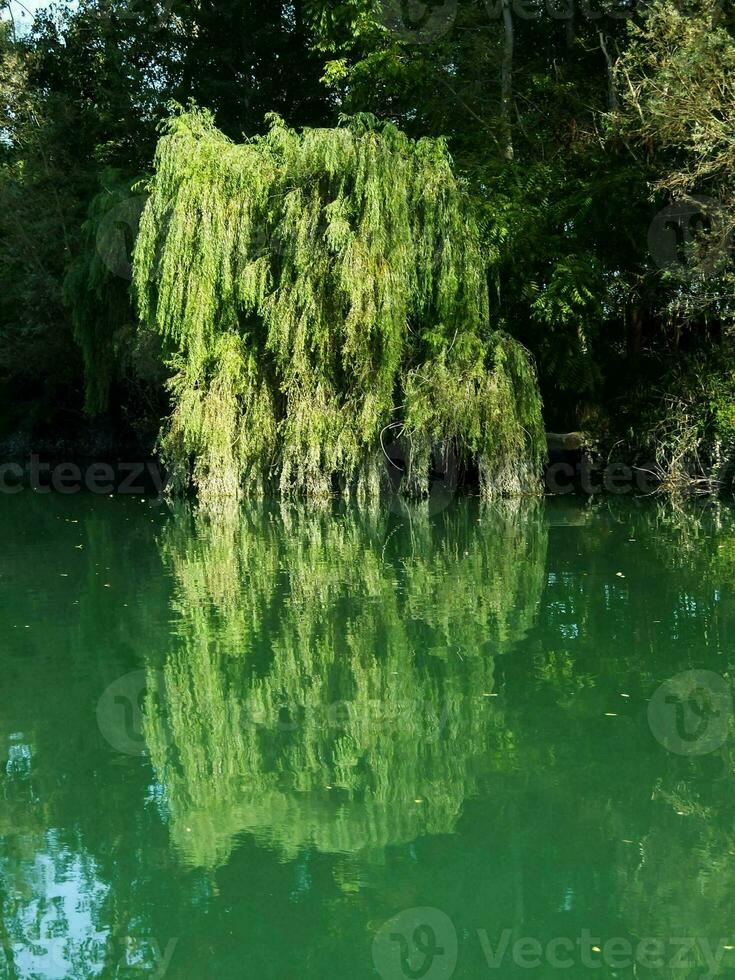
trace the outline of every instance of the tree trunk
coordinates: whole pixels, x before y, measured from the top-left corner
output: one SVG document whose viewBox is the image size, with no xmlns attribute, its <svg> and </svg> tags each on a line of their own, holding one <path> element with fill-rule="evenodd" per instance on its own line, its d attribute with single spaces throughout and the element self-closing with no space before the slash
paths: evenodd
<svg viewBox="0 0 735 980">
<path fill-rule="evenodd" d="M 611 111 L 617 110 L 619 106 L 614 80 L 612 60 L 606 45 L 604 34 L 601 30 L 599 34 L 600 48 L 603 54 L 605 60 L 608 89 L 608 104 Z"/>
<path fill-rule="evenodd" d="M 630 311 L 630 316 L 628 321 L 626 343 L 628 360 L 633 361 L 637 359 L 641 353 L 643 340 L 643 316 L 640 309 L 635 308 Z"/>
<path fill-rule="evenodd" d="M 511 5 L 511 0 L 503 0 L 504 47 L 501 68 L 501 107 L 504 130 L 504 153 L 506 160 L 511 161 L 514 156 L 511 116 L 513 100 L 513 88 L 514 28 Z"/>
</svg>

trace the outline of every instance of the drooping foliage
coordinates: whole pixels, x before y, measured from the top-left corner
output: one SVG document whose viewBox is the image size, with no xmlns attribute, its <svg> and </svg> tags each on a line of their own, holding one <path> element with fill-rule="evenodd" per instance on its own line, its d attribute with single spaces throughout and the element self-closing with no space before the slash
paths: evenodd
<svg viewBox="0 0 735 980">
<path fill-rule="evenodd" d="M 664 488 L 673 490 L 732 487 L 735 458 L 735 379 L 732 341 L 735 318 L 735 182 L 735 139 L 735 43 L 731 14 L 725 5 L 703 0 L 694 0 L 685 7 L 663 2 L 652 3 L 641 26 L 631 29 L 631 42 L 615 68 L 621 95 L 619 122 L 626 139 L 640 143 L 656 164 L 653 190 L 659 202 L 669 204 L 669 214 L 680 208 L 681 217 L 666 228 L 681 239 L 676 261 L 665 266 L 658 275 L 667 288 L 660 294 L 661 314 L 670 338 L 661 374 L 630 402 L 630 443 L 645 452 Z"/>
<path fill-rule="evenodd" d="M 484 260 L 475 223 L 443 140 L 411 140 L 390 124 L 380 125 L 370 117 L 356 117 L 339 128 L 293 131 L 273 116 L 268 134 L 237 145 L 216 130 L 209 114 L 194 110 L 173 118 L 160 142 L 133 260 L 140 319 L 169 344 L 173 413 L 160 442 L 178 489 L 192 482 L 204 496 L 255 492 L 275 477 L 283 494 L 327 495 L 336 487 L 369 495 L 378 493 L 385 439 L 405 445 L 406 489 L 420 495 L 427 491 L 430 463 L 452 449 L 465 463 L 478 466 L 484 492 L 516 492 L 536 485 L 545 446 L 535 370 L 521 346 L 489 328 Z"/>
<path fill-rule="evenodd" d="M 382 863 L 385 849 L 427 833 L 452 833 L 465 800 L 476 792 L 482 775 L 514 751 L 500 710 L 492 711 L 496 659 L 513 650 L 534 623 L 543 587 L 548 531 L 537 501 L 495 501 L 482 510 L 465 499 L 434 522 L 417 518 L 410 530 L 394 524 L 384 508 L 339 511 L 288 504 L 278 511 L 260 504 L 218 515 L 180 503 L 161 540 L 162 554 L 174 581 L 170 645 L 147 663 L 150 681 L 143 728 L 151 758 L 170 809 L 172 842 L 187 864 L 215 868 L 227 860 L 236 837 L 248 830 L 291 858 L 307 845 L 325 852 L 371 855 Z"/>
<path fill-rule="evenodd" d="M 659 1 L 651 6 L 641 27 L 631 30 L 632 42 L 615 68 L 624 108 L 630 130 L 663 158 L 666 169 L 660 176 L 659 185 L 673 192 L 712 189 L 723 198 L 731 188 L 734 155 L 732 130 L 735 113 L 735 41 L 724 16 L 724 5 L 706 0 L 694 0 L 685 8 Z"/>
<path fill-rule="evenodd" d="M 671 492 L 708 492 L 719 489 L 732 489 L 735 479 L 735 369 L 729 343 L 720 350 L 712 350 L 708 356 L 680 358 L 661 383 L 642 394 L 636 409 L 636 425 L 633 431 L 634 443 L 662 489 Z"/>
<path fill-rule="evenodd" d="M 622 124 L 627 136 L 640 142 L 657 157 L 659 167 L 654 187 L 679 202 L 697 202 L 702 214 L 697 233 L 686 235 L 687 251 L 678 276 L 667 269 L 669 281 L 675 286 L 670 302 L 674 311 L 699 325 L 695 317 L 717 320 L 730 327 L 734 319 L 732 245 L 735 228 L 735 143 L 732 134 L 735 123 L 735 38 L 728 28 L 721 7 L 706 0 L 694 0 L 688 9 L 679 10 L 676 5 L 660 2 L 653 5 L 642 28 L 632 32 L 633 41 L 616 68 L 622 95 Z"/>
</svg>

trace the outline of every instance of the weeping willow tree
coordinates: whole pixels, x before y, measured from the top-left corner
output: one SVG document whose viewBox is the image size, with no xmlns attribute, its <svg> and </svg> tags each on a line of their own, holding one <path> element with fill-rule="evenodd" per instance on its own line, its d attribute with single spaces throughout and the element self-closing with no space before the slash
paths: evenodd
<svg viewBox="0 0 735 980">
<path fill-rule="evenodd" d="M 382 860 L 386 846 L 414 840 L 419 834 L 452 832 L 465 800 L 477 792 L 483 772 L 512 750 L 501 711 L 493 697 L 496 656 L 511 649 L 531 625 L 542 593 L 547 533 L 538 506 L 499 500 L 494 518 L 478 526 L 476 510 L 465 503 L 442 514 L 439 522 L 422 521 L 391 535 L 384 512 L 346 513 L 339 518 L 299 506 L 278 514 L 258 507 L 239 512 L 235 520 L 211 519 L 209 510 L 192 517 L 186 508 L 167 529 L 161 548 L 175 579 L 173 642 L 160 661 L 150 659 L 151 682 L 144 729 L 154 766 L 168 802 L 172 843 L 188 863 L 213 868 L 226 861 L 237 835 L 247 831 L 292 858 L 303 846 Z"/>
<path fill-rule="evenodd" d="M 173 118 L 159 144 L 134 256 L 134 282 L 141 321 L 168 344 L 173 412 L 161 435 L 161 449 L 178 491 L 194 485 L 202 496 L 253 494 L 275 480 L 283 494 L 329 495 L 336 488 L 362 496 L 379 494 L 385 441 L 403 440 L 406 462 L 402 488 L 413 496 L 427 494 L 430 470 L 451 452 L 478 472 L 484 494 L 512 493 L 537 488 L 545 446 L 536 374 L 527 352 L 509 337 L 489 329 L 485 266 L 475 223 L 443 140 L 411 140 L 393 126 L 360 116 L 337 128 L 293 131 L 272 115 L 268 134 L 236 145 L 219 132 L 206 112 L 191 111 Z"/>
</svg>

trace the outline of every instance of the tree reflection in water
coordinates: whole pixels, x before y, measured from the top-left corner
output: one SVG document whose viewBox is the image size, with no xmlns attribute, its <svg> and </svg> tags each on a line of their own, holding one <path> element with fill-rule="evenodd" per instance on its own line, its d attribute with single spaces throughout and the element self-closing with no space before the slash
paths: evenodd
<svg viewBox="0 0 735 980">
<path fill-rule="evenodd" d="M 161 547 L 176 580 L 174 638 L 151 683 L 145 735 L 170 808 L 172 841 L 191 864 L 214 867 L 227 860 L 235 835 L 246 830 L 277 845 L 287 858 L 309 843 L 326 852 L 373 852 L 377 860 L 385 846 L 453 830 L 464 800 L 476 793 L 479 777 L 497 754 L 512 751 L 512 739 L 493 698 L 495 657 L 508 652 L 533 622 L 542 591 L 547 534 L 540 506 L 496 503 L 489 521 L 466 502 L 431 522 L 417 513 L 402 523 L 382 513 L 249 509 L 215 517 L 182 508 L 168 528 Z"/>
<path fill-rule="evenodd" d="M 157 951 L 179 936 L 171 975 L 210 976 L 242 976 L 243 955 L 259 956 L 254 976 L 312 976 L 375 976 L 369 949 L 376 929 L 402 909 L 428 905 L 442 909 L 461 931 L 464 976 L 487 976 L 477 929 L 496 946 L 504 929 L 545 942 L 581 934 L 666 942 L 664 966 L 636 975 L 695 978 L 708 974 L 703 939 L 717 952 L 734 943 L 730 898 L 735 880 L 734 734 L 705 755 L 688 757 L 667 750 L 648 725 L 648 702 L 666 679 L 692 669 L 713 671 L 731 683 L 735 629 L 735 519 L 727 504 L 674 507 L 629 501 L 498 505 L 486 512 L 462 501 L 430 521 L 410 509 L 399 515 L 257 507 L 216 517 L 116 500 L 10 500 L 0 518 L 7 547 L 0 561 L 0 617 L 6 648 L 0 698 L 0 968 L 13 976 L 125 976 L 130 962 L 155 964 Z M 144 726 L 152 757 L 122 755 L 98 729 L 95 707 L 108 686 L 145 665 L 150 683 Z M 697 938 L 687 969 L 669 968 L 677 938 Z M 732 973 L 735 951 L 727 951 L 717 975 Z"/>
</svg>

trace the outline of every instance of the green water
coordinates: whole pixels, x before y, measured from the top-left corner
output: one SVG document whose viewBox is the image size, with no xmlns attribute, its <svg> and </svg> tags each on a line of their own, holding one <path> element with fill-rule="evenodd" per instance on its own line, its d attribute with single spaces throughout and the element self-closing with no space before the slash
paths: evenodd
<svg viewBox="0 0 735 980">
<path fill-rule="evenodd" d="M 214 520 L 139 498 L 22 495 L 1 499 L 0 624 L 4 641 L 0 687 L 0 975 L 12 977 L 323 978 L 429 978 L 735 975 L 735 844 L 735 805 L 729 676 L 735 636 L 735 511 L 725 504 L 683 508 L 627 500 L 479 506 L 460 501 L 428 519 L 419 512 L 252 508 Z"/>
</svg>

